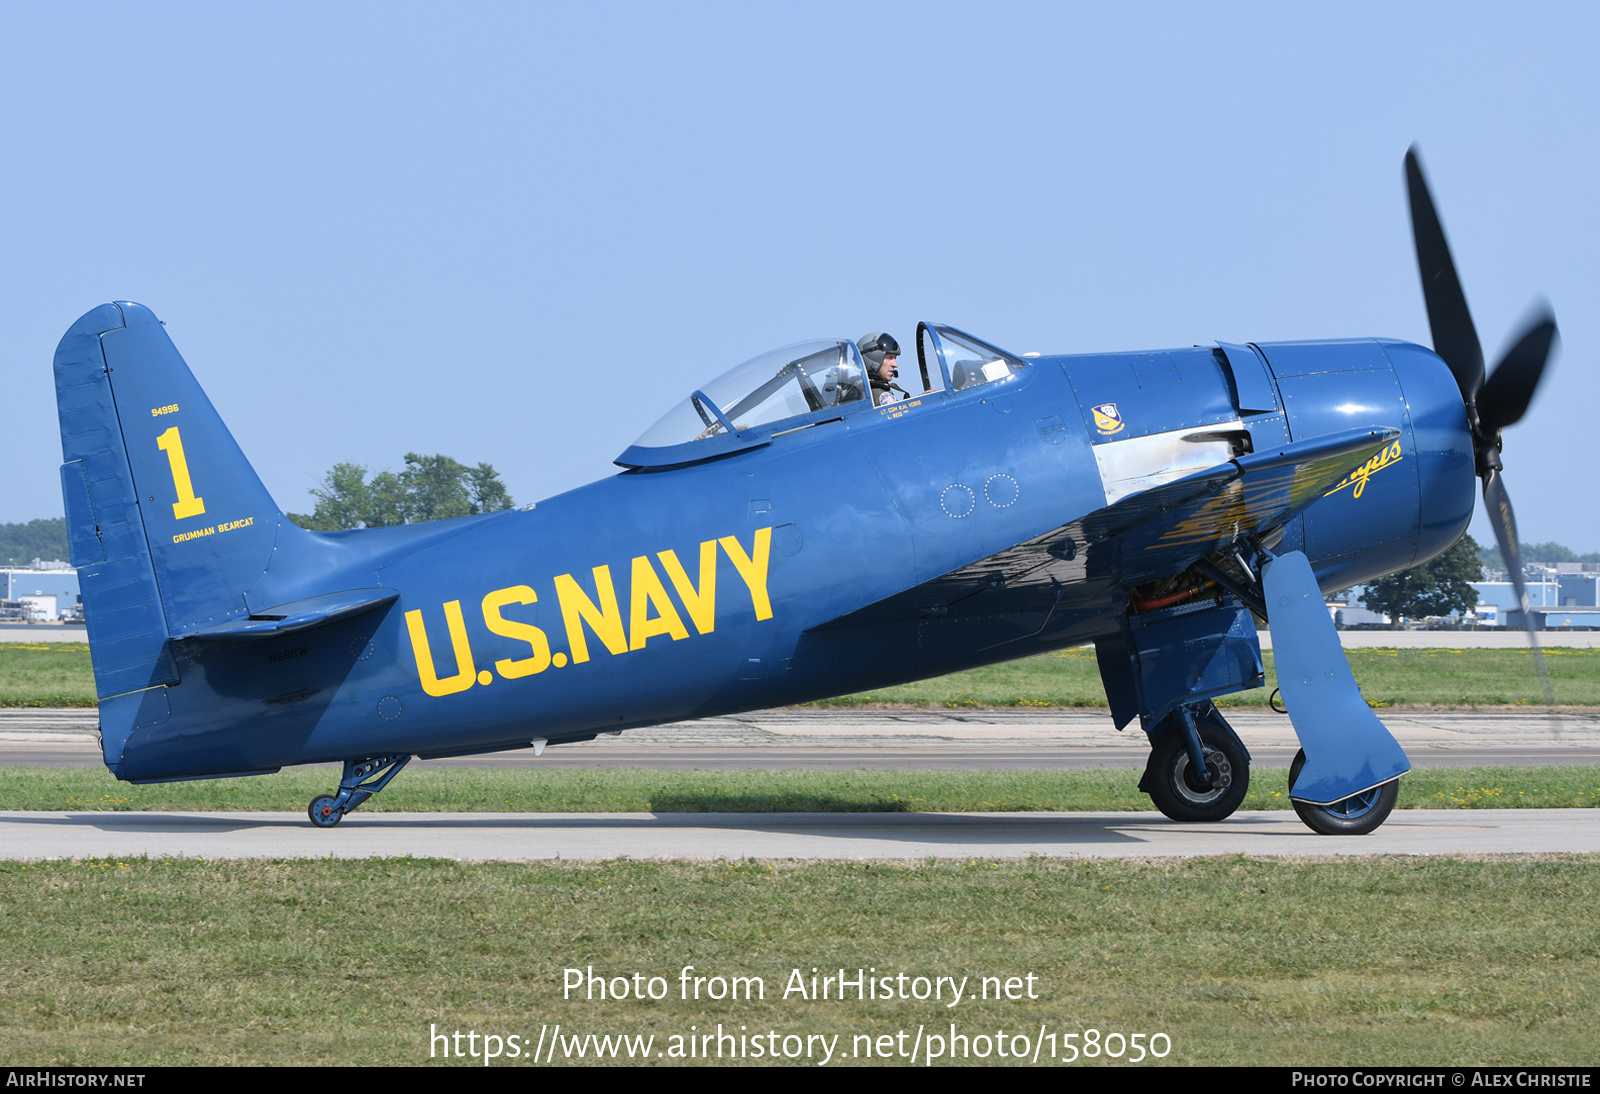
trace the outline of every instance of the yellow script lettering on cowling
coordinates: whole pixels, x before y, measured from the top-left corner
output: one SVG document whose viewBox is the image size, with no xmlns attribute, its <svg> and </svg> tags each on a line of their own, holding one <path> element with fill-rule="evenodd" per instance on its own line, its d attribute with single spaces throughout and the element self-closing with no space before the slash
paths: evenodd
<svg viewBox="0 0 1600 1094">
<path fill-rule="evenodd" d="M 661 572 L 647 555 L 633 558 L 629 567 L 628 612 L 625 620 L 609 564 L 592 567 L 593 598 L 574 574 L 555 575 L 553 583 L 570 652 L 570 665 L 591 661 L 590 632 L 612 656 L 645 649 L 651 638 L 668 638 L 675 642 L 691 637 L 684 615 L 701 636 L 714 632 L 719 555 L 726 554 L 749 593 L 756 621 L 769 620 L 773 615 L 767 586 L 771 554 L 771 526 L 756 530 L 748 553 L 735 535 L 704 541 L 699 546 L 698 581 L 692 580 L 676 553 L 670 549 L 657 553 Z M 547 633 L 533 624 L 504 616 L 505 608 L 538 603 L 537 591 L 526 584 L 490 591 L 481 601 L 484 624 L 489 633 L 528 644 L 527 656 L 498 659 L 494 668 L 502 679 L 520 679 L 568 662 L 562 654 L 552 654 Z M 464 692 L 480 682 L 459 599 L 442 605 L 456 663 L 454 676 L 439 677 L 421 608 L 404 614 L 423 692 L 435 697 Z M 679 600 L 674 601 L 660 573 L 664 571 Z"/>
<path fill-rule="evenodd" d="M 1353 485 L 1352 497 L 1357 498 L 1361 497 L 1368 479 L 1376 472 L 1402 459 L 1401 440 L 1396 440 L 1379 453 L 1370 458 L 1323 495 L 1328 496 Z"/>
</svg>

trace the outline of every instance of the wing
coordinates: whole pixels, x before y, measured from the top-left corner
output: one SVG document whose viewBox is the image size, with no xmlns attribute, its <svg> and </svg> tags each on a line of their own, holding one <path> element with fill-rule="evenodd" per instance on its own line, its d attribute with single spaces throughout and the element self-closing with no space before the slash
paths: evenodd
<svg viewBox="0 0 1600 1094">
<path fill-rule="evenodd" d="M 1332 434 L 1243 456 L 1167 484 L 1137 493 L 1079 519 L 823 624 L 822 629 L 952 614 L 1047 611 L 1071 597 L 1175 574 L 1231 542 L 1280 528 L 1401 434 L 1396 429 L 1374 427 Z"/>
</svg>

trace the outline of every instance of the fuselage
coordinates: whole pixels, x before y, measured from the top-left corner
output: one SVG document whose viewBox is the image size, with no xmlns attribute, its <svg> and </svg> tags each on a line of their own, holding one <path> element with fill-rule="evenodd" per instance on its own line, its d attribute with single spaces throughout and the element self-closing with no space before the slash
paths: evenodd
<svg viewBox="0 0 1600 1094">
<path fill-rule="evenodd" d="M 189 637 L 172 643 L 179 682 L 122 742 L 112 770 L 133 781 L 237 773 L 386 753 L 461 754 L 591 737 L 600 732 L 812 700 L 1084 643 L 1119 628 L 1131 587 L 1166 574 L 1142 571 L 1137 559 L 1087 548 L 1082 577 L 1043 620 L 930 616 L 839 627 L 829 623 L 1103 508 L 1142 482 L 1161 483 L 1185 472 L 1168 454 L 1259 449 L 1359 426 L 1393 426 L 1402 438 L 1286 527 L 1283 547 L 1307 552 L 1326 591 L 1415 565 L 1450 546 L 1471 517 L 1475 482 L 1465 412 L 1450 372 L 1430 350 L 1403 342 L 1361 340 L 1267 345 L 1231 356 L 1213 348 L 1034 358 L 1004 382 L 852 411 L 772 436 L 769 444 L 667 469 L 627 471 L 522 509 L 430 526 L 313 534 L 284 524 L 251 602 L 272 603 L 376 584 L 400 593 L 393 606 L 270 641 L 244 643 Z"/>
</svg>

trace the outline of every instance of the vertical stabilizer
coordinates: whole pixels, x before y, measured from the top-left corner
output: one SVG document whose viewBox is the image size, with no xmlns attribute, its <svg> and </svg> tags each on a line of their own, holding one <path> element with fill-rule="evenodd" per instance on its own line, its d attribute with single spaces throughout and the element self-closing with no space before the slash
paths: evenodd
<svg viewBox="0 0 1600 1094">
<path fill-rule="evenodd" d="M 260 577 L 272 553 L 282 515 L 152 312 L 138 304 L 122 303 L 97 307 L 74 324 L 57 348 L 55 370 L 64 455 L 62 481 L 73 563 L 78 568 L 100 698 L 178 681 L 169 639 L 246 612 L 243 592 Z"/>
</svg>

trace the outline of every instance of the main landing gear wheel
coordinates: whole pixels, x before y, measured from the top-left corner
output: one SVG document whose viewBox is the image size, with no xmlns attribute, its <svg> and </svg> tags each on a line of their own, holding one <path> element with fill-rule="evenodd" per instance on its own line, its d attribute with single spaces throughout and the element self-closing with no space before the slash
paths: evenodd
<svg viewBox="0 0 1600 1094">
<path fill-rule="evenodd" d="M 331 828 L 337 825 L 342 818 L 343 813 L 337 806 L 337 798 L 327 795 L 322 795 L 312 799 L 308 807 L 308 817 L 315 826 L 325 828 Z"/>
<path fill-rule="evenodd" d="M 1249 764 L 1247 756 L 1235 741 L 1202 725 L 1200 734 L 1204 757 L 1211 777 L 1209 782 L 1199 778 L 1185 745 L 1183 731 L 1176 729 L 1169 731 L 1154 744 L 1146 781 L 1143 785 L 1156 807 L 1171 820 L 1182 822 L 1214 822 L 1223 820 L 1237 810 L 1248 790 Z"/>
<path fill-rule="evenodd" d="M 1398 795 L 1398 778 L 1362 793 L 1325 806 L 1298 801 L 1291 798 L 1291 804 L 1302 821 L 1316 833 L 1328 835 L 1366 835 L 1384 823 L 1396 804 Z M 1306 761 L 1304 749 L 1298 752 L 1291 765 L 1288 782 L 1291 792 Z"/>
</svg>

